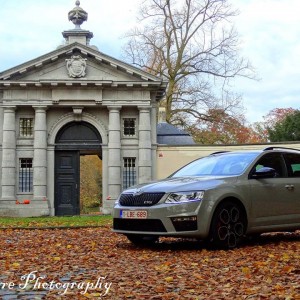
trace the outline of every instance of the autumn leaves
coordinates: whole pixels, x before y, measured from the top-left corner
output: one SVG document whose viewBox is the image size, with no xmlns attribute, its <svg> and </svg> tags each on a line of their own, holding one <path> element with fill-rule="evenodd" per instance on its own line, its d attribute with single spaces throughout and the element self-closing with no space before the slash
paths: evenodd
<svg viewBox="0 0 300 300">
<path fill-rule="evenodd" d="M 198 299 L 300 299 L 300 233 L 266 235 L 254 242 L 250 242 L 243 247 L 228 251 L 210 251 L 205 249 L 205 245 L 198 241 L 169 238 L 161 238 L 161 242 L 151 247 L 137 247 L 130 243 L 124 236 L 115 234 L 111 231 L 110 225 L 97 228 L 90 228 L 55 230 L 44 229 L 26 230 L 0 230 L 0 241 L 1 245 L 0 260 L 0 282 L 20 283 L 21 276 L 36 270 L 36 276 L 45 275 L 44 284 L 52 284 L 53 289 L 44 289 L 40 284 L 40 290 L 33 290 L 33 283 L 30 289 L 25 291 L 13 289 L 16 295 L 36 294 L 36 299 L 41 299 L 46 294 L 48 299 L 59 299 L 63 284 L 70 284 L 62 299 L 99 299 L 105 292 L 105 284 L 111 283 L 109 290 L 103 299 L 135 299 L 140 300 L 147 299 L 167 300 Z M 8 290 L 8 286 L 0 286 L 0 299 Z M 102 286 L 96 286 L 99 277 L 105 277 L 102 281 Z M 84 294 L 83 284 L 87 287 L 88 282 L 95 285 L 89 287 Z M 82 284 L 82 289 L 75 287 L 75 283 Z"/>
</svg>

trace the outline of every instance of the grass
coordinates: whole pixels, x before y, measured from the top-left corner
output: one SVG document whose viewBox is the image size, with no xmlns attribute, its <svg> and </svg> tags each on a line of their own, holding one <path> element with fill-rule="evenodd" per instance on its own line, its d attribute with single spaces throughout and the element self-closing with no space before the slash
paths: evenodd
<svg viewBox="0 0 300 300">
<path fill-rule="evenodd" d="M 112 216 L 108 215 L 104 215 L 88 216 L 83 215 L 81 216 L 71 216 L 53 217 L 47 216 L 49 217 L 29 217 L 25 218 L 7 217 L 0 217 L 0 228 L 56 228 L 56 227 L 60 228 L 71 227 L 69 228 L 84 227 L 92 227 L 110 225 L 112 224 Z"/>
</svg>

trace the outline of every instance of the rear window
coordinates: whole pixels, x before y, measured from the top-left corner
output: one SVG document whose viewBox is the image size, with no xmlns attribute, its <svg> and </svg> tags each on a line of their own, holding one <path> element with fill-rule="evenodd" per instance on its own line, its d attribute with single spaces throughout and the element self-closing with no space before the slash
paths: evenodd
<svg viewBox="0 0 300 300">
<path fill-rule="evenodd" d="M 290 153 L 286 153 L 284 156 L 287 166 L 289 173 L 290 176 L 295 177 L 300 177 L 300 154 Z"/>
</svg>

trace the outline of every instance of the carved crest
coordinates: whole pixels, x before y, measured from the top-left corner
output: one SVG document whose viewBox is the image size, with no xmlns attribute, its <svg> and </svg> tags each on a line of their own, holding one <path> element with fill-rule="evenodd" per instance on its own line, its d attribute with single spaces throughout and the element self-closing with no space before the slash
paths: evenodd
<svg viewBox="0 0 300 300">
<path fill-rule="evenodd" d="M 77 78 L 84 77 L 86 74 L 86 60 L 88 60 L 83 58 L 79 55 L 73 55 L 70 59 L 66 59 L 67 65 L 67 69 L 70 77 Z"/>
</svg>

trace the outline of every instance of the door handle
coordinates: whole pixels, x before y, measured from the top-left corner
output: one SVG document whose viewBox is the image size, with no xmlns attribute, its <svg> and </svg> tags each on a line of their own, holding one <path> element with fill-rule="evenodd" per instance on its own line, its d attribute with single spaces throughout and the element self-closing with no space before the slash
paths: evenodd
<svg viewBox="0 0 300 300">
<path fill-rule="evenodd" d="M 290 191 L 293 190 L 294 190 L 294 185 L 290 184 L 292 185 L 285 185 L 285 188 Z"/>
</svg>

